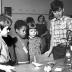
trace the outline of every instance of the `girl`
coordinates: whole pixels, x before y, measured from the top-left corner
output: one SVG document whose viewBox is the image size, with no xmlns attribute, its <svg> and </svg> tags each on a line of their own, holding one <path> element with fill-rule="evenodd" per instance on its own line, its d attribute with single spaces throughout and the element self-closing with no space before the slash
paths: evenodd
<svg viewBox="0 0 72 72">
<path fill-rule="evenodd" d="M 34 24 L 30 24 L 29 27 L 29 52 L 30 58 L 30 62 L 34 62 L 32 61 L 36 62 L 40 61 L 38 60 L 39 58 L 38 57 L 41 53 L 40 49 L 41 47 L 41 38 L 40 38 L 36 35 L 38 35 L 38 30 L 37 32 L 36 25 Z"/>
</svg>

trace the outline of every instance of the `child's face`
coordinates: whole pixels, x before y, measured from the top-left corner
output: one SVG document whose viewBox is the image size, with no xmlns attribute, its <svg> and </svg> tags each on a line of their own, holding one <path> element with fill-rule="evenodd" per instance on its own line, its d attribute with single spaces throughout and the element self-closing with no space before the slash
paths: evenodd
<svg viewBox="0 0 72 72">
<path fill-rule="evenodd" d="M 58 18 L 58 19 L 62 17 L 63 13 L 63 9 L 61 8 L 59 8 L 58 11 L 53 11 L 54 17 Z"/>
<path fill-rule="evenodd" d="M 25 38 L 26 32 L 26 26 L 22 26 L 20 29 L 16 29 L 16 31 L 21 38 Z"/>
<path fill-rule="evenodd" d="M 4 37 L 7 37 L 9 30 L 8 31 L 8 26 L 4 27 L 1 31 L 1 35 Z"/>
<path fill-rule="evenodd" d="M 36 36 L 37 32 L 37 30 L 35 29 L 29 29 L 29 36 L 34 37 Z"/>
</svg>

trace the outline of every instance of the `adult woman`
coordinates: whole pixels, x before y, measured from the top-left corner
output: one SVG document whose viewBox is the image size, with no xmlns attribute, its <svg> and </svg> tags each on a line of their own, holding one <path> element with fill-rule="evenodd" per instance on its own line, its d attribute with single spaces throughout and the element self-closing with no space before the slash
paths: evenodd
<svg viewBox="0 0 72 72">
<path fill-rule="evenodd" d="M 50 45 L 49 42 L 50 44 L 50 35 L 48 30 L 47 29 L 47 24 L 44 16 L 43 15 L 39 15 L 38 18 L 37 28 L 38 30 L 38 34 L 42 39 L 42 49 L 41 50 L 42 54 L 48 50 Z"/>
</svg>

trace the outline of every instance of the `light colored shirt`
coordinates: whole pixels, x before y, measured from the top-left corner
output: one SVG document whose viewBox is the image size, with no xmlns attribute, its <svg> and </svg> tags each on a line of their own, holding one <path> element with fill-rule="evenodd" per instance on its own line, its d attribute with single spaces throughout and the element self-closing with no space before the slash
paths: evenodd
<svg viewBox="0 0 72 72">
<path fill-rule="evenodd" d="M 9 54 L 8 47 L 4 40 L 3 40 L 1 36 L 0 37 L 0 52 L 1 50 L 0 59 L 0 63 L 4 63 L 8 62 L 10 58 Z"/>
<path fill-rule="evenodd" d="M 52 38 L 51 39 L 51 45 L 53 46 L 57 46 L 57 45 L 62 43 L 66 43 L 67 34 L 67 30 L 72 30 L 72 18 L 66 17 L 68 16 L 64 16 L 58 20 L 55 18 L 51 20 L 51 22 L 50 33 Z"/>
</svg>

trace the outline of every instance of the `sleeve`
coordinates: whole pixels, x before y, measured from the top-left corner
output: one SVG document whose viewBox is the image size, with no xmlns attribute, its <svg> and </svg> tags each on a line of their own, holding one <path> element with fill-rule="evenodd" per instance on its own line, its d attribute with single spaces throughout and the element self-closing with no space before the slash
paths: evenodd
<svg viewBox="0 0 72 72">
<path fill-rule="evenodd" d="M 2 51 L 2 45 L 0 40 L 0 62 L 4 62 L 6 60 L 4 55 L 3 55 L 1 51 Z"/>
<path fill-rule="evenodd" d="M 71 30 L 72 32 L 72 18 L 69 18 L 67 21 L 67 26 L 68 30 Z"/>
<path fill-rule="evenodd" d="M 48 50 L 52 50 L 54 45 L 54 31 L 53 33 L 54 29 L 53 31 L 54 28 L 53 23 L 55 23 L 51 21 L 50 24 L 51 24 L 50 27 L 50 33 L 51 37 L 50 44 L 50 49 Z"/>
<path fill-rule="evenodd" d="M 1 54 L 1 48 L 2 50 L 1 41 L 0 43 L 0 56 Z"/>
<path fill-rule="evenodd" d="M 52 34 L 52 22 L 50 22 L 50 34 Z"/>
</svg>

